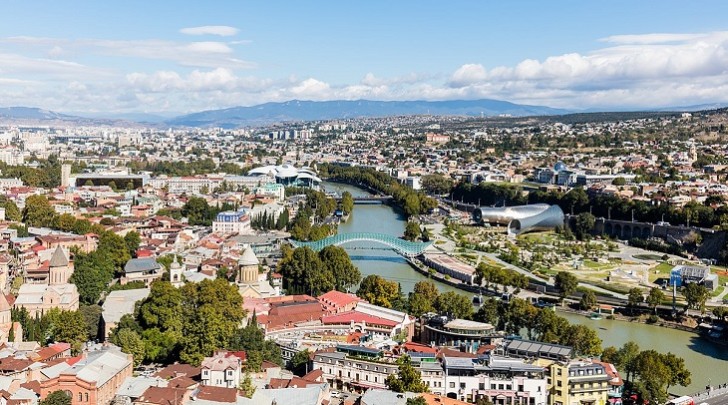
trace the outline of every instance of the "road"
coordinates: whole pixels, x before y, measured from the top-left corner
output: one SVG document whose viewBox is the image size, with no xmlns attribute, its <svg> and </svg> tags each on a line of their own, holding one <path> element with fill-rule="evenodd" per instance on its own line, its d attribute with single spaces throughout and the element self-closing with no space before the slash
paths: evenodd
<svg viewBox="0 0 728 405">
<path fill-rule="evenodd" d="M 701 403 L 706 403 L 710 405 L 728 405 L 728 393 L 726 393 L 719 396 L 702 401 L 698 402 L 696 400 L 696 405 L 703 404 Z"/>
</svg>

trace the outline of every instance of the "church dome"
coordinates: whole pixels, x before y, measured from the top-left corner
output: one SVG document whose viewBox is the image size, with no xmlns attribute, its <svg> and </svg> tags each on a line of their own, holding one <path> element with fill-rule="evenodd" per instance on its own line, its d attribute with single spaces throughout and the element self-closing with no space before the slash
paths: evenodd
<svg viewBox="0 0 728 405">
<path fill-rule="evenodd" d="M 251 248 L 247 247 L 244 251 L 243 254 L 237 263 L 241 266 L 255 266 L 259 265 L 259 261 Z"/>
</svg>

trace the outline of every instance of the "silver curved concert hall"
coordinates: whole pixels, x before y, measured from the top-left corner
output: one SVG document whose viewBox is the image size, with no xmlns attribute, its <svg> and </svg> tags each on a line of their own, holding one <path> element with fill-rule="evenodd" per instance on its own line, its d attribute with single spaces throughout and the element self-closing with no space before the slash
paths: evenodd
<svg viewBox="0 0 728 405">
<path fill-rule="evenodd" d="M 508 207 L 484 207 L 476 208 L 473 213 L 473 220 L 477 223 L 483 223 L 485 222 L 493 224 L 507 225 L 508 234 L 515 235 L 531 231 L 553 229 L 564 225 L 564 213 L 558 205 L 538 204 L 532 205 L 527 205 Z"/>
</svg>

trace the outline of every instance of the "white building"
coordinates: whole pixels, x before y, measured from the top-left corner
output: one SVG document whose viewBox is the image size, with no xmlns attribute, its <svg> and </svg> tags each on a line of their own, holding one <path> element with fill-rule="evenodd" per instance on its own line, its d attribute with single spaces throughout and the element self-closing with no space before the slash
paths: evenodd
<svg viewBox="0 0 728 405">
<path fill-rule="evenodd" d="M 203 385 L 227 388 L 238 388 L 241 381 L 241 373 L 242 359 L 238 357 L 234 354 L 226 351 L 216 351 L 212 357 L 207 357 L 202 361 L 201 368 L 201 379 Z"/>
<path fill-rule="evenodd" d="M 212 224 L 212 229 L 213 233 L 226 234 L 247 234 L 252 232 L 250 217 L 246 211 L 241 209 L 237 211 L 228 211 L 220 212 Z"/>
</svg>

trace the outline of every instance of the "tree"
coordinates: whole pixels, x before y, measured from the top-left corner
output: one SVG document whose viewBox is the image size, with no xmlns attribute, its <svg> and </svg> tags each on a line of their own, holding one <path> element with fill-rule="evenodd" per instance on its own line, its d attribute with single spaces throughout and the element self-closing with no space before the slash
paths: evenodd
<svg viewBox="0 0 728 405">
<path fill-rule="evenodd" d="M 323 248 L 318 254 L 323 267 L 322 271 L 331 273 L 335 282 L 335 289 L 339 291 L 345 292 L 358 284 L 361 280 L 361 274 L 358 268 L 352 262 L 349 256 L 343 248 L 334 245 Z"/>
<path fill-rule="evenodd" d="M 87 342 L 87 326 L 83 315 L 78 311 L 56 311 L 50 310 L 48 314 L 49 321 L 52 326 L 51 331 L 51 341 L 65 342 L 70 344 L 74 353 L 79 353 L 84 342 Z"/>
<path fill-rule="evenodd" d="M 22 212 L 22 219 L 25 224 L 29 226 L 39 227 L 50 226 L 53 224 L 56 213 L 45 196 L 41 195 L 31 195 L 26 200 L 25 206 Z"/>
<path fill-rule="evenodd" d="M 427 405 L 427 400 L 426 402 L 425 398 L 420 396 L 421 397 L 411 398 L 407 398 L 406 403 L 406 405 Z"/>
<path fill-rule="evenodd" d="M 98 337 L 99 333 L 99 329 L 100 321 L 102 310 L 101 306 L 97 305 L 80 305 L 79 310 L 83 316 L 86 326 L 87 333 L 87 337 L 89 340 L 93 340 Z"/>
<path fill-rule="evenodd" d="M 363 279 L 356 294 L 361 298 L 366 300 L 370 303 L 388 308 L 392 308 L 393 304 L 399 299 L 399 288 L 398 283 L 387 280 L 378 275 L 369 275 Z"/>
<path fill-rule="evenodd" d="M 66 392 L 61 390 L 57 390 L 47 395 L 46 398 L 40 401 L 38 405 L 72 405 L 72 399 Z"/>
<path fill-rule="evenodd" d="M 561 299 L 562 301 L 567 297 L 571 295 L 576 289 L 578 285 L 578 281 L 574 275 L 567 272 L 563 271 L 558 273 L 555 277 L 555 287 L 559 290 Z"/>
<path fill-rule="evenodd" d="M 100 255 L 103 259 L 110 260 L 113 264 L 117 272 L 121 272 L 121 270 L 124 266 L 131 258 L 127 244 L 125 239 L 113 232 L 105 232 L 100 236 L 96 254 Z"/>
<path fill-rule="evenodd" d="M 308 349 L 304 349 L 295 353 L 291 360 L 291 368 L 294 373 L 300 376 L 305 375 L 308 371 L 308 365 L 311 359 L 310 360 L 311 353 Z"/>
<path fill-rule="evenodd" d="M 454 183 L 452 179 L 439 174 L 434 174 L 432 175 L 428 175 L 422 176 L 421 180 L 421 184 L 423 189 L 430 194 L 443 195 L 449 194 L 453 187 Z"/>
<path fill-rule="evenodd" d="M 253 371 L 259 371 L 263 360 L 268 361 L 278 364 L 282 364 L 281 352 L 279 346 L 271 340 L 266 340 L 264 331 L 258 327 L 256 314 L 255 316 L 255 312 L 245 327 L 238 330 L 233 337 L 230 347 L 233 350 L 245 350 L 248 356 L 247 367 Z"/>
<path fill-rule="evenodd" d="M 246 370 L 243 380 L 240 385 L 240 390 L 243 391 L 243 395 L 247 398 L 252 398 L 256 390 L 256 388 L 252 381 L 252 379 L 249 372 Z"/>
<path fill-rule="evenodd" d="M 198 283 L 188 283 L 180 288 L 183 297 L 182 306 L 183 325 L 181 342 L 180 360 L 193 365 L 199 365 L 203 358 L 212 354 L 217 349 L 229 346 L 245 315 L 242 305 L 242 299 L 236 286 L 223 279 L 205 280 Z"/>
<path fill-rule="evenodd" d="M 114 334 L 114 344 L 118 345 L 124 353 L 130 354 L 133 356 L 134 366 L 139 366 L 145 358 L 145 345 L 142 339 L 136 331 L 129 329 L 123 329 Z"/>
<path fill-rule="evenodd" d="M 354 206 L 354 201 L 351 193 L 347 191 L 346 191 L 342 193 L 341 207 L 342 211 L 346 214 L 350 214 L 353 210 Z"/>
<path fill-rule="evenodd" d="M 577 215 L 575 219 L 573 228 L 575 236 L 578 240 L 582 240 L 587 239 L 591 232 L 594 227 L 596 220 L 595 216 L 587 212 L 584 212 Z"/>
<path fill-rule="evenodd" d="M 633 376 L 636 370 L 636 365 L 635 361 L 640 352 L 639 346 L 634 341 L 629 341 L 622 346 L 618 351 L 615 360 L 615 365 L 626 373 L 626 379 L 631 381 L 630 376 Z"/>
<path fill-rule="evenodd" d="M 700 310 L 702 314 L 705 310 L 705 304 L 710 295 L 710 293 L 708 289 L 701 285 L 696 283 L 689 283 L 684 287 L 682 292 L 685 297 L 687 304 L 687 308 L 692 309 Z"/>
<path fill-rule="evenodd" d="M 428 391 L 427 385 L 422 381 L 420 372 L 412 366 L 409 356 L 403 355 L 397 360 L 398 368 L 398 374 L 391 374 L 386 378 L 385 383 L 388 389 L 397 392 L 407 392 L 420 393 Z"/>
<path fill-rule="evenodd" d="M 5 208 L 5 216 L 7 220 L 12 221 L 21 221 L 22 217 L 21 213 L 14 201 L 5 199 L 7 200 L 3 201 L 0 205 Z"/>
<path fill-rule="evenodd" d="M 652 307 L 655 314 L 657 313 L 656 307 L 661 304 L 661 303 L 665 298 L 665 294 L 659 288 L 653 287 L 650 291 L 646 299 L 646 301 L 650 307 Z"/>
<path fill-rule="evenodd" d="M 577 354 L 581 356 L 598 356 L 602 351 L 601 344 L 602 342 L 594 330 L 585 325 L 570 325 L 563 333 L 559 343 L 568 346 L 572 346 Z"/>
<path fill-rule="evenodd" d="M 644 300 L 643 291 L 639 288 L 635 287 L 630 289 L 628 293 L 628 298 L 627 303 L 631 313 L 632 313 L 634 308 L 638 307 Z"/>
<path fill-rule="evenodd" d="M 466 296 L 453 291 L 448 291 L 448 292 L 441 294 L 435 299 L 434 306 L 437 311 L 442 314 L 448 314 L 453 317 L 464 319 L 471 319 L 473 312 L 473 306 L 470 300 Z"/>
<path fill-rule="evenodd" d="M 420 237 L 421 233 L 420 227 L 417 223 L 412 221 L 408 221 L 405 228 L 404 235 L 404 239 L 411 241 L 416 241 Z"/>
<path fill-rule="evenodd" d="M 136 257 L 136 252 L 139 248 L 141 241 L 141 237 L 136 231 L 132 231 L 127 233 L 124 237 L 124 241 L 127 247 L 130 257 Z"/>
<path fill-rule="evenodd" d="M 591 310 L 595 305 L 596 307 L 597 301 L 596 296 L 594 292 L 590 290 L 587 290 L 582 296 L 581 300 L 580 301 L 580 308 L 583 310 Z"/>
<path fill-rule="evenodd" d="M 335 283 L 333 274 L 329 269 L 325 268 L 317 253 L 307 247 L 293 249 L 292 255 L 288 258 L 281 260 L 279 267 L 279 272 L 283 275 L 284 281 L 284 287 L 289 294 L 296 294 L 305 293 L 316 296 L 334 289 Z"/>
<path fill-rule="evenodd" d="M 610 346 L 603 349 L 600 359 L 602 362 L 611 363 L 616 365 L 617 361 L 618 354 L 618 350 L 615 346 Z"/>
<path fill-rule="evenodd" d="M 414 316 L 418 317 L 424 314 L 435 310 L 434 304 L 439 295 L 439 291 L 433 282 L 429 280 L 424 280 L 416 283 L 410 296 L 408 304 L 409 308 L 408 313 Z"/>
<path fill-rule="evenodd" d="M 191 225 L 202 225 L 207 226 L 211 225 L 212 219 L 212 210 L 205 198 L 192 196 L 182 208 L 181 212 L 183 216 L 188 218 L 188 223 Z"/>
<path fill-rule="evenodd" d="M 679 357 L 672 353 L 668 352 L 667 354 L 661 354 L 663 362 L 666 364 L 670 372 L 670 377 L 667 383 L 667 389 L 671 386 L 678 385 L 685 387 L 691 384 L 691 372 L 686 368 L 684 359 Z"/>
<path fill-rule="evenodd" d="M 622 186 L 626 185 L 626 180 L 624 177 L 620 176 L 615 178 L 614 178 L 612 182 L 612 185 L 618 186 Z"/>
</svg>

